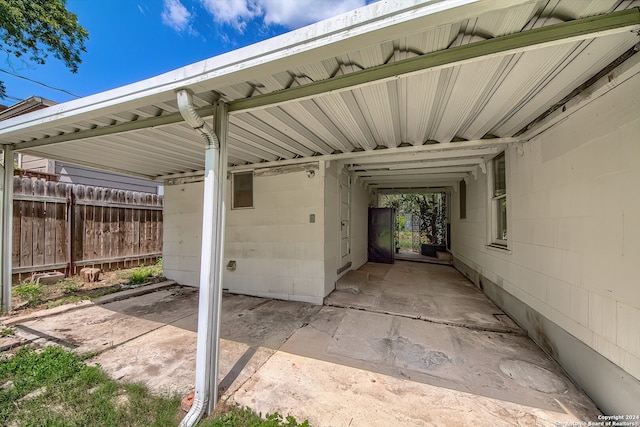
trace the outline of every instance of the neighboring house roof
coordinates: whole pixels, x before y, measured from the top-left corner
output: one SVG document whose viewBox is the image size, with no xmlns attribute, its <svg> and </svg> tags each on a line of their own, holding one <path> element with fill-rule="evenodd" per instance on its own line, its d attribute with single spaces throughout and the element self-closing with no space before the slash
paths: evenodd
<svg viewBox="0 0 640 427">
<path fill-rule="evenodd" d="M 143 192 L 157 193 L 158 184 L 151 181 L 125 176 L 61 162 L 55 163 L 40 157 L 31 157 L 29 163 L 31 167 L 23 165 L 25 171 L 21 172 L 27 176 L 54 181 L 58 180 L 75 184 L 97 186 Z M 33 111 L 37 111 L 58 104 L 57 102 L 40 97 L 32 96 L 4 109 L 0 108 L 0 121 L 7 120 Z"/>
<path fill-rule="evenodd" d="M 0 107 L 0 121 L 6 120 L 12 118 L 55 105 L 58 103 L 41 97 L 33 96 L 7 107 L 3 108 Z"/>
<path fill-rule="evenodd" d="M 640 24 L 639 1 L 597 0 L 578 2 L 567 0 L 516 0 L 508 2 L 461 0 L 379 2 L 284 35 L 127 86 L 69 102 L 0 123 L 0 141 L 28 153 L 150 178 L 164 178 L 194 173 L 203 169 L 203 143 L 178 113 L 175 90 L 190 88 L 200 115 L 211 117 L 217 100 L 229 104 L 228 162 L 233 169 L 324 159 L 337 159 L 351 165 L 361 179 L 373 188 L 449 185 L 483 168 L 484 163 L 507 145 L 529 140 L 563 115 L 569 99 L 626 59 L 624 73 L 638 73 L 638 56 L 635 52 Z"/>
</svg>

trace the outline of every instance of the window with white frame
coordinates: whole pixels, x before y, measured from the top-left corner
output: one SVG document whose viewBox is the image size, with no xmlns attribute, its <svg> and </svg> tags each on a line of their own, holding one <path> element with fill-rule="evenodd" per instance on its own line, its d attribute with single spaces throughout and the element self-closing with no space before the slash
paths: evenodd
<svg viewBox="0 0 640 427">
<path fill-rule="evenodd" d="M 501 153 L 492 160 L 491 189 L 491 202 L 492 230 L 491 243 L 495 245 L 507 247 L 507 202 L 506 167 L 506 161 L 505 152 Z"/>
<path fill-rule="evenodd" d="M 232 176 L 232 209 L 236 209 L 253 208 L 253 171 L 249 172 L 244 172 L 234 173 Z"/>
</svg>

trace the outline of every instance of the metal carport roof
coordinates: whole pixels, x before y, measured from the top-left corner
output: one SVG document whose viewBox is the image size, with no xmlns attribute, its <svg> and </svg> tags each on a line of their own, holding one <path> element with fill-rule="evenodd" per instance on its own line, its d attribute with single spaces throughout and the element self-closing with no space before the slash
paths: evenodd
<svg viewBox="0 0 640 427">
<path fill-rule="evenodd" d="M 368 187 L 383 190 L 448 186 L 485 169 L 485 162 L 509 144 L 522 144 L 562 118 L 565 111 L 580 107 L 580 97 L 596 97 L 607 85 L 600 77 L 609 76 L 612 84 L 640 71 L 636 50 L 640 20 L 639 1 L 619 0 L 466 0 L 414 1 L 391 0 L 377 3 L 252 46 L 215 57 L 151 79 L 0 122 L 0 143 L 6 156 L 16 151 L 159 180 L 196 175 L 205 169 L 195 401 L 182 425 L 193 425 L 217 400 L 217 373 L 224 224 L 224 165 L 218 160 L 227 158 L 232 171 L 324 159 L 344 162 Z M 11 305 L 11 189 L 4 188 L 0 254 L 3 309 Z M 222 140 L 218 149 L 210 132 L 208 148 L 178 112 L 177 90 L 182 100 L 189 97 L 191 91 L 197 114 L 210 118 L 218 110 L 215 126 Z M 11 165 L 3 170 L 3 185 L 11 182 Z M 230 114 L 227 128 L 224 111 Z"/>
<path fill-rule="evenodd" d="M 397 1 L 381 2 L 239 50 L 215 57 L 147 80 L 0 122 L 0 143 L 30 154 L 159 180 L 199 173 L 204 167 L 204 143 L 182 119 L 178 111 L 175 90 L 190 88 L 200 115 L 210 118 L 219 99 L 229 104 L 228 155 L 230 170 L 322 159 L 338 159 L 349 165 L 370 188 L 423 187 L 449 185 L 476 172 L 506 144 L 522 143 L 536 133 L 526 128 L 610 65 L 634 55 L 640 24 L 639 1 L 611 0 L 575 1 L 571 0 L 495 1 L 450 0 L 446 1 Z"/>
</svg>

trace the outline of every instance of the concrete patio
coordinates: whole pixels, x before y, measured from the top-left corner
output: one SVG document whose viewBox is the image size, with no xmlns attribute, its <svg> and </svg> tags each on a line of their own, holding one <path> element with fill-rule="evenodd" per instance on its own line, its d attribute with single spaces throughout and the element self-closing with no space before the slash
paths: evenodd
<svg viewBox="0 0 640 427">
<path fill-rule="evenodd" d="M 570 422 L 598 421 L 599 410 L 564 374 L 557 364 L 538 348 L 524 332 L 451 266 L 400 262 L 393 265 L 367 264 L 360 270 L 368 275 L 360 294 L 337 291 L 330 295 L 325 306 L 224 294 L 220 370 L 221 398 L 263 412 L 289 413 L 316 426 L 460 426 L 565 425 Z M 114 379 L 144 383 L 157 392 L 185 395 L 192 390 L 194 380 L 198 290 L 177 285 L 140 296 L 98 305 L 90 303 L 69 311 L 10 321 L 17 329 L 18 336 L 42 344 L 52 341 L 85 352 L 95 352 L 92 362 L 100 364 Z"/>
</svg>

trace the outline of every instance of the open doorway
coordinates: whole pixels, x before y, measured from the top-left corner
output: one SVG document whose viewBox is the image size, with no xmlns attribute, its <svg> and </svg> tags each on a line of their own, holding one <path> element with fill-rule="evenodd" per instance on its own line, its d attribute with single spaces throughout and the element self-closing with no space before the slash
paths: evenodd
<svg viewBox="0 0 640 427">
<path fill-rule="evenodd" d="M 401 259 L 405 257 L 411 259 L 429 258 L 438 259 L 449 259 L 447 252 L 447 214 L 446 210 L 447 202 L 445 192 L 426 192 L 418 193 L 382 194 L 379 198 L 379 207 L 395 208 L 395 227 L 394 231 L 396 258 Z"/>
</svg>

